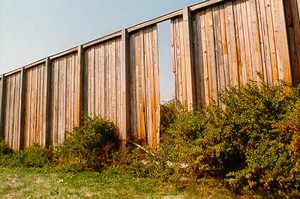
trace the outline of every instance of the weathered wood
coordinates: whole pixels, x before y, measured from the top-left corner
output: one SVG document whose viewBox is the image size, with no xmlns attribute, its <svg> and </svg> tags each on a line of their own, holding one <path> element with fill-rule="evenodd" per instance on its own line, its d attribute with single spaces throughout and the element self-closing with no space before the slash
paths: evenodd
<svg viewBox="0 0 300 199">
<path fill-rule="evenodd" d="M 4 139 L 5 138 L 4 133 L 4 128 L 5 112 L 5 97 L 6 93 L 5 84 L 5 77 L 3 74 L 1 77 L 1 82 L 0 89 L 1 87 L 0 103 L 0 138 Z"/>
<path fill-rule="evenodd" d="M 78 51 L 78 47 L 74 47 L 72 48 L 71 48 L 67 50 L 56 54 L 49 57 L 50 60 L 53 60 L 58 58 L 63 57 L 70 54 L 74 53 Z"/>
<path fill-rule="evenodd" d="M 190 111 L 192 110 L 196 100 L 195 93 L 195 78 L 194 74 L 195 72 L 194 67 L 194 63 L 193 56 L 194 58 L 193 51 L 193 44 L 192 40 L 193 36 L 192 32 L 191 15 L 190 11 L 188 7 L 187 7 L 183 9 L 183 20 L 184 26 L 185 38 L 184 42 L 186 46 L 185 47 L 185 53 L 184 51 L 185 57 L 186 77 L 186 81 L 187 101 L 187 110 Z"/>
<path fill-rule="evenodd" d="M 45 103 L 44 112 L 44 129 L 45 138 L 44 142 L 45 146 L 49 146 L 51 142 L 50 129 L 51 124 L 52 120 L 51 113 L 51 98 L 52 100 L 51 93 L 51 62 L 49 58 L 50 57 L 46 58 L 45 67 L 46 65 L 46 74 L 45 78 L 46 78 L 45 82 L 45 86 L 44 99 Z"/>
<path fill-rule="evenodd" d="M 76 119 L 74 118 L 71 119 L 75 120 L 75 125 L 82 125 L 83 121 L 82 119 L 84 112 L 84 55 L 83 46 L 81 45 L 79 46 L 78 47 L 78 53 L 77 57 L 78 61 L 78 77 L 77 81 L 79 82 L 72 81 L 73 89 L 71 90 L 75 91 L 75 83 L 78 83 L 77 88 L 79 89 L 78 92 L 77 98 L 78 102 L 78 108 L 77 106 L 78 111 L 77 112 Z M 71 66 L 71 67 L 73 71 L 75 70 L 73 66 Z M 70 97 L 72 98 L 71 95 Z"/>
<path fill-rule="evenodd" d="M 92 41 L 82 45 L 82 48 L 87 48 L 97 44 L 102 43 L 109 40 L 114 39 L 121 36 L 122 35 L 122 31 L 118 31 L 114 33 L 108 35 Z"/>
<path fill-rule="evenodd" d="M 129 40 L 128 33 L 126 29 L 122 30 L 122 41 L 121 46 L 122 44 L 121 51 L 121 68 L 120 72 L 121 78 L 120 80 L 121 84 L 120 83 L 121 88 L 120 89 L 121 93 L 120 99 L 121 97 L 120 112 L 120 116 L 121 120 L 120 127 L 120 137 L 122 141 L 127 140 L 127 135 L 129 127 L 130 119 L 129 110 L 129 102 L 130 102 L 128 94 L 129 92 L 129 88 L 128 84 L 129 80 Z"/>
<path fill-rule="evenodd" d="M 159 84 L 157 23 L 171 19 L 171 43 L 173 70 L 175 77 L 175 97 L 190 111 L 197 101 L 208 103 L 215 101 L 221 105 L 217 93 L 228 86 L 243 85 L 252 80 L 259 81 L 257 72 L 261 73 L 265 81 L 270 84 L 275 84 L 281 79 L 297 85 L 300 81 L 300 11 L 299 12 L 300 0 L 208 0 L 170 13 L 78 46 L 30 64 L 3 75 L 0 81 L 2 89 L 0 97 L 0 136 L 7 140 L 11 148 L 18 149 L 36 142 L 48 146 L 52 144 L 56 146 L 67 138 L 65 131 L 70 131 L 74 125 L 81 125 L 84 113 L 92 117 L 101 116 L 114 122 L 120 134 L 121 140 L 132 139 L 156 148 L 159 143 L 160 104 Z"/>
</svg>

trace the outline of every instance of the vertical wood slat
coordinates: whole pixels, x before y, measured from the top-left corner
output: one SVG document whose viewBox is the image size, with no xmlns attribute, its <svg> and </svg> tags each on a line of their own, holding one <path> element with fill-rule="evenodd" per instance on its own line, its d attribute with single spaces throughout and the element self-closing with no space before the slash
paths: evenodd
<svg viewBox="0 0 300 199">
<path fill-rule="evenodd" d="M 185 53 L 184 51 L 185 57 L 184 56 L 185 62 L 185 66 L 182 67 L 186 67 L 186 74 L 187 104 L 187 109 L 188 111 L 192 110 L 195 102 L 195 86 L 194 67 L 193 56 L 194 58 L 193 51 L 193 44 L 192 40 L 193 36 L 192 32 L 191 15 L 190 11 L 188 7 L 187 7 L 183 9 L 183 22 L 185 37 L 184 44 L 185 42 Z"/>
<path fill-rule="evenodd" d="M 133 135 L 134 140 L 150 146 L 154 148 L 157 147 L 159 140 L 159 109 L 159 90 L 158 85 L 159 73 L 158 69 L 157 36 L 157 26 L 153 26 L 142 30 L 135 32 L 130 35 L 130 55 L 131 59 L 130 64 L 130 92 L 131 102 L 130 106 L 131 118 L 131 135 Z"/>
<path fill-rule="evenodd" d="M 24 145 L 24 119 L 25 103 L 26 103 L 25 99 L 25 95 L 26 77 L 25 69 L 23 66 L 21 69 L 20 92 L 20 99 L 19 104 L 20 102 L 19 109 L 19 127 L 18 131 L 19 139 L 19 148 L 17 149 L 23 149 Z"/>
<path fill-rule="evenodd" d="M 46 89 L 44 98 L 45 98 L 44 117 L 45 117 L 44 124 L 44 129 L 43 129 L 45 137 L 43 138 L 45 139 L 44 142 L 45 146 L 49 146 L 51 142 L 50 130 L 51 122 L 52 117 L 51 116 L 51 78 L 51 62 L 49 58 L 49 57 L 45 59 L 46 75 L 46 81 L 45 89 Z"/>
<path fill-rule="evenodd" d="M 0 106 L 0 138 L 4 139 L 4 123 L 5 117 L 3 116 L 5 116 L 4 112 L 5 114 L 5 97 L 6 93 L 5 86 L 5 75 L 2 75 L 1 78 L 1 89 Z"/>
<path fill-rule="evenodd" d="M 122 141 L 126 143 L 127 136 L 127 132 L 129 127 L 130 119 L 129 111 L 129 107 L 128 105 L 130 100 L 129 99 L 128 92 L 129 88 L 128 85 L 129 81 L 128 77 L 129 73 L 129 51 L 128 53 L 129 47 L 129 41 L 128 34 L 126 29 L 125 28 L 122 32 L 121 62 L 121 90 L 121 96 L 119 96 L 121 99 L 121 105 L 120 110 L 121 116 L 120 114 L 121 119 L 120 130 L 120 137 Z"/>
<path fill-rule="evenodd" d="M 50 129 L 52 138 L 51 139 L 53 145 L 56 146 L 61 143 L 66 139 L 66 131 L 71 131 L 74 125 L 79 125 L 80 118 L 79 109 L 79 75 L 78 54 L 77 52 L 58 58 L 51 61 L 51 72 L 52 70 L 51 79 L 51 127 Z M 70 71 L 74 70 L 73 71 L 73 75 Z M 73 85 L 70 83 L 73 82 Z"/>
<path fill-rule="evenodd" d="M 291 64 L 293 76 L 293 82 L 294 86 L 297 86 L 300 82 L 300 30 L 300 0 L 288 0 L 284 1 L 286 19 L 288 36 L 289 41 L 289 45 Z"/>
<path fill-rule="evenodd" d="M 78 102 L 78 106 L 77 109 L 78 109 L 76 117 L 76 122 L 75 124 L 79 126 L 80 124 L 81 126 L 83 122 L 82 119 L 84 111 L 84 51 L 82 45 L 79 45 L 78 48 L 78 58 L 77 56 L 78 64 L 78 77 L 77 81 L 78 85 L 78 89 L 79 89 L 77 98 Z M 75 84 L 75 82 L 72 83 Z"/>
</svg>

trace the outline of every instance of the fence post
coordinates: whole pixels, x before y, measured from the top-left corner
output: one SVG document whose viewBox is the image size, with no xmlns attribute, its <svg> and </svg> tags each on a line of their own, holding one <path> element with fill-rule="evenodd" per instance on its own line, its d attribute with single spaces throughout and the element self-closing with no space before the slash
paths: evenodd
<svg viewBox="0 0 300 199">
<path fill-rule="evenodd" d="M 25 100 L 25 94 L 26 76 L 25 72 L 26 72 L 24 67 L 22 67 L 21 70 L 21 77 L 20 94 L 20 103 L 19 120 L 19 133 L 18 131 L 19 139 L 19 149 L 23 149 L 24 147 L 24 122 Z"/>
<path fill-rule="evenodd" d="M 78 114 L 76 120 L 76 125 L 80 126 L 81 125 L 83 124 L 83 119 L 82 117 L 84 113 L 84 77 L 84 50 L 82 45 L 79 45 L 78 48 L 78 63 L 79 71 L 78 86 L 79 90 L 78 99 L 79 104 L 78 107 Z"/>
<path fill-rule="evenodd" d="M 120 134 L 120 138 L 122 142 L 122 149 L 124 149 L 126 145 L 127 136 L 127 132 L 129 128 L 130 120 L 129 108 L 128 104 L 130 99 L 128 94 L 129 90 L 129 84 L 128 86 L 129 78 L 129 49 L 128 41 L 129 42 L 127 29 L 123 29 L 122 32 L 122 37 L 121 64 L 121 117 Z"/>
<path fill-rule="evenodd" d="M 49 129 L 50 129 L 51 116 L 50 112 L 51 114 L 51 62 L 49 57 L 48 56 L 45 60 L 46 74 L 46 83 L 45 102 L 45 118 L 43 126 L 44 128 L 44 146 L 47 147 L 49 146 L 51 141 L 51 137 Z"/>
<path fill-rule="evenodd" d="M 193 110 L 193 106 L 195 105 L 196 98 L 195 100 L 195 82 L 194 65 L 194 61 L 192 35 L 192 27 L 190 9 L 187 7 L 183 9 L 183 23 L 185 35 L 184 39 L 185 39 L 185 60 L 185 66 L 180 66 L 182 67 L 186 67 L 186 77 L 187 83 L 186 81 L 187 97 L 187 110 L 189 111 Z"/>
<path fill-rule="evenodd" d="M 1 78 L 2 83 L 1 88 L 2 86 L 1 90 L 2 94 L 1 92 L 0 105 L 0 138 L 4 139 L 4 119 L 5 119 L 4 117 L 5 113 L 4 115 L 5 107 L 5 97 L 6 93 L 5 84 L 5 75 L 3 74 Z"/>
</svg>

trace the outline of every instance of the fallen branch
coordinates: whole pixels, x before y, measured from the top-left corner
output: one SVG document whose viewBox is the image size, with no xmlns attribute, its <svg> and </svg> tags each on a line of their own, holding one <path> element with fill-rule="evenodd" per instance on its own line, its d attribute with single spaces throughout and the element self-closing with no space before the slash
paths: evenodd
<svg viewBox="0 0 300 199">
<path fill-rule="evenodd" d="M 155 154 L 154 154 L 149 151 L 144 147 L 130 140 L 126 140 L 131 143 L 140 149 L 153 156 L 154 158 L 155 156 Z"/>
</svg>

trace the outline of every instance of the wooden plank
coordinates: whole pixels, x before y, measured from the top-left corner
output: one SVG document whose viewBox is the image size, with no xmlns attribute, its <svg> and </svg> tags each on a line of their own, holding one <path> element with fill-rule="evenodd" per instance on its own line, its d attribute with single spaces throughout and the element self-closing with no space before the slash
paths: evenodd
<svg viewBox="0 0 300 199">
<path fill-rule="evenodd" d="M 79 46 L 78 47 L 78 53 L 77 57 L 78 63 L 77 61 L 78 71 L 78 82 L 77 89 L 78 87 L 77 102 L 77 113 L 75 121 L 74 119 L 74 124 L 80 126 L 78 125 L 82 125 L 83 121 L 82 118 L 84 111 L 84 53 L 83 46 L 81 45 Z M 75 66 L 72 67 L 75 68 Z M 76 83 L 75 81 L 74 84 Z"/>
<path fill-rule="evenodd" d="M 273 25 L 273 16 L 271 8 L 271 0 L 265 0 L 265 11 L 267 27 L 267 31 L 269 43 L 270 53 L 271 64 L 272 72 L 272 80 L 273 84 L 278 81 L 279 77 L 278 72 L 278 67 L 275 42 L 274 28 Z"/>
<path fill-rule="evenodd" d="M 30 64 L 24 66 L 24 67 L 26 70 L 31 68 L 34 67 L 39 66 L 41 64 L 45 63 L 47 58 L 46 58 L 39 60 Z"/>
<path fill-rule="evenodd" d="M 58 109 L 59 111 L 58 102 L 59 102 L 58 97 L 59 76 L 59 71 L 58 60 L 54 60 L 54 62 L 52 62 L 52 84 L 53 88 L 52 93 L 53 98 L 52 113 L 52 126 L 53 124 L 52 131 L 52 144 L 55 146 L 57 146 L 58 142 Z"/>
<path fill-rule="evenodd" d="M 105 109 L 105 102 L 104 104 L 105 98 L 105 53 L 104 46 L 102 43 L 100 46 L 100 54 L 99 52 L 100 60 L 99 66 L 100 72 L 100 77 L 99 81 L 100 85 L 100 99 L 99 97 L 100 103 L 100 113 L 101 117 L 104 117 L 105 113 L 104 111 Z"/>
<path fill-rule="evenodd" d="M 204 94 L 205 98 L 203 100 L 207 105 L 210 101 L 210 85 L 209 80 L 210 82 L 209 73 L 209 68 L 208 58 L 209 60 L 208 54 L 208 50 L 206 38 L 207 37 L 206 28 L 206 11 L 202 11 L 200 15 L 201 31 L 201 42 L 203 51 L 203 65 L 204 83 Z"/>
<path fill-rule="evenodd" d="M 100 59 L 100 53 L 99 48 L 100 50 L 100 45 L 96 45 L 98 46 L 95 46 L 95 116 L 99 116 L 100 114 L 100 97 L 101 99 L 100 92 L 100 65 L 99 67 Z"/>
<path fill-rule="evenodd" d="M 11 77 L 7 76 L 9 77 L 6 77 L 5 86 L 6 94 L 5 101 L 4 103 L 6 104 L 5 109 L 5 115 L 4 132 L 4 137 L 10 147 L 11 147 L 11 142 L 10 137 L 11 137 L 9 133 L 9 129 L 12 129 L 12 126 L 10 125 L 12 110 L 12 102 L 13 102 L 11 98 L 12 98 L 12 92 L 13 84 L 11 80 Z"/>
<path fill-rule="evenodd" d="M 245 3 L 236 1 L 235 4 L 234 8 L 235 12 L 235 16 L 236 34 L 238 35 L 237 44 L 238 58 L 239 76 L 240 80 L 239 81 L 240 85 L 244 85 L 248 82 L 247 67 L 247 61 L 246 56 L 247 53 L 246 48 L 247 42 L 247 38 L 245 38 L 245 32 L 247 27 L 244 23 L 243 20 L 242 5 L 240 5 Z"/>
<path fill-rule="evenodd" d="M 260 37 L 261 54 L 262 58 L 262 74 L 265 82 L 269 83 L 267 84 L 272 84 L 272 73 L 268 71 L 270 71 L 271 64 L 270 57 L 267 55 L 270 55 L 267 43 L 268 43 L 268 35 L 266 35 L 267 32 L 265 31 L 266 27 L 265 20 L 265 10 L 264 1 L 257 1 L 256 4 L 257 8 L 256 6 L 258 21 L 258 25 Z"/>
<path fill-rule="evenodd" d="M 291 72 L 290 59 L 288 42 L 287 38 L 286 25 L 284 13 L 284 9 L 283 2 L 281 1 L 272 1 L 271 6 L 273 17 L 274 32 L 275 40 L 276 51 L 279 73 L 279 79 L 281 79 L 291 83 L 292 81 L 292 76 Z"/>
<path fill-rule="evenodd" d="M 177 10 L 168 14 L 164 15 L 161 16 L 147 21 L 133 26 L 128 28 L 127 29 L 128 33 L 141 30 L 147 27 L 152 26 L 158 23 L 160 23 L 167 20 L 180 16 L 183 14 L 183 10 L 181 9 L 179 10 Z"/>
<path fill-rule="evenodd" d="M 152 33 L 152 30 L 148 28 L 149 29 L 144 30 L 144 36 L 143 40 L 145 51 L 144 57 L 145 69 L 144 74 L 145 72 L 145 87 L 143 91 L 145 100 L 145 119 L 146 139 L 148 146 L 152 146 L 153 132 L 154 134 L 152 127 L 154 127 L 152 121 L 152 105 L 151 100 L 152 102 L 152 96 L 154 93 L 150 91 L 151 83 L 150 70 L 152 67 L 152 47 L 150 41 Z"/>
<path fill-rule="evenodd" d="M 24 147 L 24 121 L 25 101 L 26 103 L 25 99 L 26 95 L 25 97 L 26 79 L 26 75 L 24 67 L 21 68 L 20 85 L 19 89 L 20 93 L 20 97 L 19 104 L 20 102 L 19 109 L 19 125 L 18 130 L 19 140 L 19 144 L 18 149 L 23 149 Z"/>
<path fill-rule="evenodd" d="M 189 6 L 189 8 L 192 12 L 193 11 L 206 8 L 208 7 L 212 7 L 215 6 L 220 3 L 225 2 L 227 1 L 225 0 L 207 0 L 202 2 L 201 2 L 191 6 Z"/>
<path fill-rule="evenodd" d="M 223 47 L 223 46 L 227 46 L 227 43 L 223 43 L 222 33 L 222 29 L 220 15 L 220 10 L 224 10 L 223 6 L 216 6 L 212 8 L 213 16 L 213 20 L 215 39 L 214 44 L 215 42 L 216 56 L 216 63 L 217 83 L 218 91 L 220 91 L 226 87 L 225 80 L 224 60 Z M 221 108 L 223 106 L 218 98 L 218 102 Z"/>
<path fill-rule="evenodd" d="M 110 78 L 111 84 L 111 117 L 111 121 L 113 121 L 116 125 L 116 101 L 117 103 L 116 94 L 116 42 L 117 41 L 113 40 L 110 45 L 111 47 L 110 53 L 111 63 L 111 80 Z"/>
<path fill-rule="evenodd" d="M 212 99 L 209 100 L 217 102 L 217 94 L 218 94 L 216 70 L 215 53 L 214 45 L 215 47 L 214 40 L 214 35 L 213 24 L 211 8 L 209 8 L 205 16 L 206 30 L 205 28 L 206 34 L 206 44 L 207 48 L 208 64 L 209 62 L 208 69 L 209 80 L 210 88 L 210 92 L 208 93 Z"/>
<path fill-rule="evenodd" d="M 130 71 L 129 69 L 130 75 L 130 100 L 130 106 L 131 120 L 130 125 L 131 123 L 130 130 L 131 128 L 130 137 L 133 139 L 137 137 L 137 99 L 136 95 L 137 91 L 136 72 L 136 66 L 135 59 L 136 61 L 135 50 L 136 46 L 135 39 L 137 37 L 137 33 L 135 33 L 129 36 L 130 40 L 129 42 L 130 46 Z"/>
<path fill-rule="evenodd" d="M 193 52 L 193 44 L 192 40 L 193 36 L 192 31 L 191 16 L 190 11 L 188 7 L 187 7 L 183 9 L 183 18 L 184 34 L 185 41 L 184 39 L 185 45 L 185 50 L 184 54 L 185 54 L 184 60 L 185 58 L 186 76 L 186 85 L 187 99 L 186 97 L 187 103 L 187 110 L 190 111 L 192 110 L 195 104 L 195 83 L 194 72 L 195 74 L 193 58 L 194 57 Z"/>
<path fill-rule="evenodd" d="M 16 69 L 7 73 L 3 74 L 5 77 L 13 75 L 17 73 L 21 72 L 21 68 L 17 68 L 19 69 Z"/>
<path fill-rule="evenodd" d="M 228 56 L 229 65 L 230 81 L 230 85 L 235 86 L 239 85 L 239 73 L 237 59 L 237 53 L 236 37 L 234 15 L 232 2 L 226 2 L 224 6 L 225 15 L 226 21 L 226 34 L 227 38 Z"/>
<path fill-rule="evenodd" d="M 44 143 L 47 148 L 50 144 L 50 134 L 51 118 L 51 98 L 52 100 L 51 93 L 51 73 L 52 75 L 51 68 L 51 62 L 49 58 L 50 57 L 46 58 L 45 66 L 46 68 L 46 74 L 45 79 L 46 77 L 45 84 L 44 101 L 45 101 L 44 112 L 44 118 L 43 131 L 45 136 L 44 139 Z"/>
<path fill-rule="evenodd" d="M 153 141 L 152 147 L 156 148 L 159 144 L 160 138 L 160 88 L 159 83 L 160 85 L 159 78 L 159 65 L 158 40 L 158 36 L 157 25 L 154 29 L 156 30 L 153 34 L 152 45 L 153 55 L 152 60 L 153 58 L 153 67 L 151 67 L 151 70 L 153 70 L 152 78 L 151 78 L 154 82 L 153 90 L 154 98 L 156 99 L 152 99 L 153 103 L 153 107 L 152 114 L 153 120 L 152 118 L 154 129 L 152 133 L 153 133 Z"/>
<path fill-rule="evenodd" d="M 296 86 L 300 83 L 300 37 L 297 35 L 300 35 L 300 12 L 299 8 L 300 4 L 300 0 L 290 0 L 288 1 L 284 1 L 285 5 L 285 10 L 287 27 L 289 42 L 290 55 L 292 68 L 293 76 L 293 85 Z"/>
<path fill-rule="evenodd" d="M 129 55 L 130 57 L 129 50 L 129 42 L 128 31 L 125 29 L 122 30 L 121 52 L 121 59 L 120 80 L 121 84 L 120 82 L 121 89 L 120 87 L 121 94 L 120 98 L 121 98 L 120 116 L 121 120 L 120 127 L 120 137 L 123 142 L 128 139 L 127 138 L 127 132 L 129 128 L 130 119 L 129 108 L 129 102 L 130 102 L 128 93 L 129 91 L 129 85 L 128 87 L 129 81 Z"/>
<path fill-rule="evenodd" d="M 122 35 L 122 31 L 117 31 L 117 32 L 107 35 L 98 39 L 96 39 L 87 43 L 83 44 L 82 47 L 84 49 L 100 43 L 107 42 L 108 40 L 115 39 L 118 37 L 120 37 Z"/>
<path fill-rule="evenodd" d="M 72 48 L 67 50 L 56 54 L 49 57 L 50 59 L 51 60 L 52 60 L 63 57 L 70 54 L 77 52 L 78 48 L 79 47 L 74 47 Z"/>
<path fill-rule="evenodd" d="M 5 104 L 6 92 L 6 88 L 5 90 L 6 86 L 5 87 L 6 83 L 6 78 L 3 74 L 1 77 L 1 89 L 0 106 L 0 138 L 4 139 L 5 138 L 4 133 L 5 117 L 5 108 L 6 102 Z"/>
</svg>

